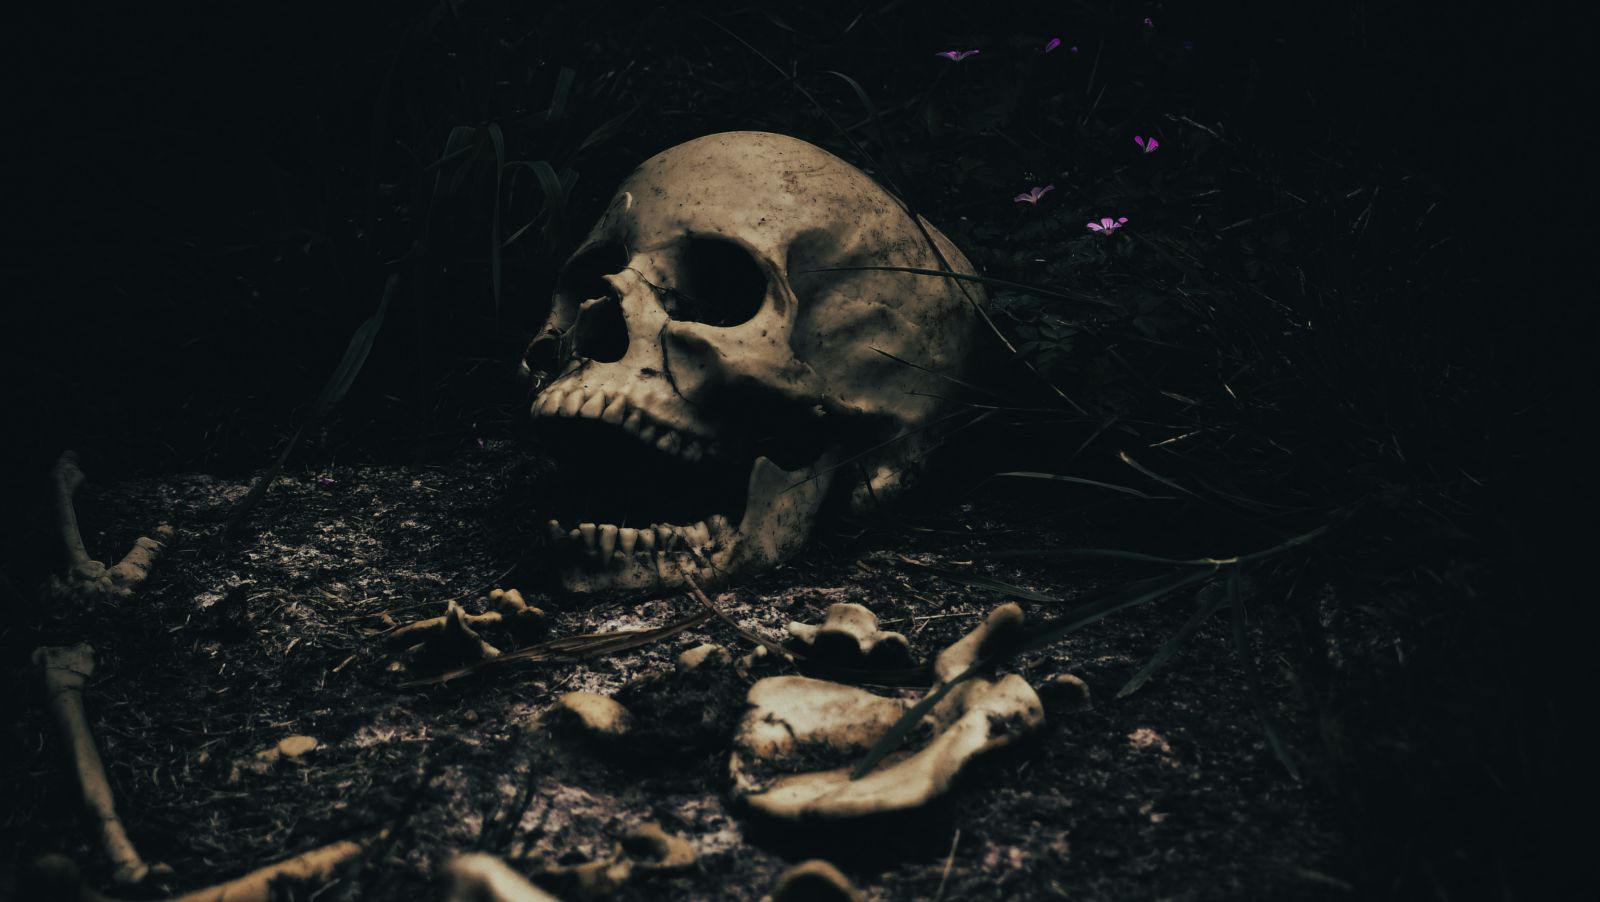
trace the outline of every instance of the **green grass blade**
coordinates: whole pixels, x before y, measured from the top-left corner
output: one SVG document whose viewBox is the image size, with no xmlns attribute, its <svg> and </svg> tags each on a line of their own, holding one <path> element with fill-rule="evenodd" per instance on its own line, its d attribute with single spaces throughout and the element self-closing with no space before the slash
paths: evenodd
<svg viewBox="0 0 1600 902">
<path fill-rule="evenodd" d="M 609 119 L 593 130 L 583 139 L 569 156 L 569 160 L 575 158 L 585 150 L 591 146 L 607 139 L 616 134 L 620 133 L 623 127 L 639 107 L 635 106 L 624 111 Z"/>
<path fill-rule="evenodd" d="M 1009 471 L 995 474 L 998 477 L 1011 477 L 1058 481 L 1097 487 L 1125 494 L 1147 500 L 1175 500 L 1170 496 L 1153 496 L 1135 489 L 1085 478 L 1029 471 Z"/>
<path fill-rule="evenodd" d="M 576 71 L 568 67 L 562 67 L 558 74 L 557 83 L 553 93 L 551 102 L 546 112 L 546 122 L 553 122 L 561 118 L 565 113 L 568 101 L 576 76 Z"/>
<path fill-rule="evenodd" d="M 1240 583 L 1239 571 L 1236 567 L 1231 573 L 1227 586 L 1227 598 L 1232 607 L 1232 628 L 1235 650 L 1244 672 L 1249 698 L 1261 723 L 1270 747 L 1289 773 L 1297 782 L 1300 778 L 1299 770 L 1273 716 L 1267 707 L 1263 683 L 1245 632 L 1245 612 Z"/>
<path fill-rule="evenodd" d="M 949 580 L 987 590 L 1004 596 L 1044 603 L 1060 603 L 1059 599 L 996 579 L 978 574 L 970 574 L 923 564 L 901 557 L 901 562 L 905 566 L 933 574 Z"/>
<path fill-rule="evenodd" d="M 1114 696 L 1119 699 L 1132 694 L 1142 687 L 1155 673 L 1159 671 L 1192 636 L 1228 599 L 1220 592 L 1217 597 L 1206 603 L 1187 620 L 1127 682 Z"/>
<path fill-rule="evenodd" d="M 1200 496 L 1173 481 L 1150 470 L 1135 460 L 1127 452 L 1123 451 L 1118 453 L 1119 459 L 1143 475 L 1174 490 L 1196 498 Z"/>
<path fill-rule="evenodd" d="M 472 152 L 474 147 L 466 142 L 472 131 L 471 127 L 461 126 L 453 127 L 447 138 L 445 149 L 438 159 L 424 167 L 423 172 L 434 171 Z"/>
<path fill-rule="evenodd" d="M 566 184 L 550 163 L 544 160 L 513 162 L 511 166 L 532 171 L 538 180 L 543 197 L 543 204 L 536 220 L 542 217 L 545 221 L 542 229 L 543 245 L 540 250 L 547 250 L 564 227 L 565 216 Z"/>
<path fill-rule="evenodd" d="M 1037 632 L 1022 642 L 1012 653 L 1040 649 L 1050 645 L 1081 628 L 1122 610 L 1160 598 L 1172 592 L 1210 579 L 1215 571 L 1215 567 L 1196 572 L 1184 572 L 1142 581 L 1121 588 L 1080 606 L 1063 616 L 1047 623 Z"/>
<path fill-rule="evenodd" d="M 234 534 L 248 515 L 259 503 L 276 480 L 307 428 L 319 420 L 346 395 L 369 355 L 397 287 L 399 276 L 390 274 L 378 310 L 359 327 L 353 335 L 342 358 L 311 408 L 306 421 L 294 434 L 264 475 L 256 480 L 247 494 L 233 509 L 224 528 L 224 534 Z"/>
<path fill-rule="evenodd" d="M 353 334 L 338 365 L 313 406 L 311 415 L 312 419 L 320 418 L 343 399 L 359 374 L 374 344 L 399 283 L 399 274 L 391 274 L 386 281 L 383 295 L 378 310 L 360 325 Z"/>
<path fill-rule="evenodd" d="M 902 745 L 922 719 L 950 690 L 980 672 L 986 662 L 979 661 L 947 682 L 936 687 L 903 714 L 871 747 L 850 773 L 850 780 L 857 780 L 869 773 L 883 758 Z"/>
</svg>

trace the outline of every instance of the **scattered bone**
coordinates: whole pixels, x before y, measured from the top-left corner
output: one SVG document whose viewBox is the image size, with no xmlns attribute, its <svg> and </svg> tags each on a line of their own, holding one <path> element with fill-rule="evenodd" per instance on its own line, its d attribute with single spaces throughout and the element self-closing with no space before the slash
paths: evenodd
<svg viewBox="0 0 1600 902">
<path fill-rule="evenodd" d="M 362 843 L 347 840 L 321 847 L 278 863 L 261 868 L 234 880 L 171 898 L 166 902 L 266 902 L 287 896 L 282 895 L 284 882 L 308 884 L 327 881 L 338 868 L 358 855 L 365 847 Z M 105 896 L 88 885 L 76 865 L 65 856 L 53 854 L 40 857 L 34 864 L 35 877 L 41 884 L 39 897 L 64 902 L 118 902 L 112 897 Z"/>
<path fill-rule="evenodd" d="M 534 885 L 495 856 L 481 853 L 459 855 L 447 866 L 452 882 L 447 902 L 560 902 L 557 898 Z"/>
<path fill-rule="evenodd" d="M 527 605 L 519 591 L 496 589 L 489 593 L 488 599 L 492 609 L 481 614 L 470 614 L 455 600 L 448 601 L 445 615 L 415 622 L 395 629 L 386 635 L 385 640 L 390 647 L 404 648 L 406 657 L 413 663 L 427 668 L 458 667 L 500 657 L 503 653 L 479 634 L 478 629 L 487 626 L 503 626 L 520 639 L 532 639 L 547 629 L 547 617 L 541 609 Z M 406 669 L 392 666 L 393 671 Z"/>
<path fill-rule="evenodd" d="M 717 667 L 726 667 L 732 664 L 732 654 L 724 647 L 710 642 L 688 649 L 677 656 L 676 665 L 678 672 L 686 673 L 704 666 Z"/>
<path fill-rule="evenodd" d="M 470 655 L 479 655 L 474 660 L 497 656 L 499 651 L 478 637 L 476 630 L 489 625 L 502 625 L 520 639 L 534 638 L 547 628 L 547 615 L 540 609 L 527 604 L 518 590 L 493 589 L 488 596 L 491 609 L 481 614 L 469 614 L 455 601 L 448 602 L 446 614 L 418 621 L 394 629 L 385 636 L 385 640 L 391 647 L 414 648 L 419 644 L 430 645 L 443 638 L 444 643 L 460 642 L 463 637 L 471 637 L 457 649 Z"/>
<path fill-rule="evenodd" d="M 864 896 L 843 873 L 830 863 L 821 859 L 811 859 L 790 867 L 780 875 L 772 892 L 772 902 L 862 902 Z"/>
<path fill-rule="evenodd" d="M 1069 712 L 1084 710 L 1090 707 L 1092 703 L 1090 688 L 1080 677 L 1066 672 L 1049 678 L 1039 689 L 1039 693 L 1048 706 Z"/>
<path fill-rule="evenodd" d="M 247 758 L 235 763 L 229 778 L 229 782 L 238 782 L 242 775 L 246 771 L 258 774 L 267 774 L 281 761 L 304 763 L 304 758 L 319 746 L 318 740 L 313 737 L 305 735 L 292 735 L 281 740 L 273 746 L 262 750 Z"/>
<path fill-rule="evenodd" d="M 32 662 L 41 671 L 46 705 L 57 724 L 70 754 L 85 807 L 97 824 L 103 851 L 114 866 L 113 880 L 120 884 L 133 884 L 143 881 L 153 870 L 139 856 L 115 811 L 113 795 L 86 716 L 83 699 L 83 688 L 95 670 L 94 649 L 81 643 L 70 647 L 41 647 L 32 653 Z"/>
<path fill-rule="evenodd" d="M 61 455 L 52 472 L 54 503 L 58 530 L 69 559 L 67 571 L 63 577 L 51 576 L 49 584 L 51 593 L 58 596 L 90 599 L 111 597 L 126 598 L 145 580 L 166 543 L 171 541 L 175 531 L 166 524 L 158 525 L 153 536 L 141 536 L 123 559 L 112 567 L 89 557 L 78 525 L 73 498 L 85 480 L 74 451 L 66 451 Z"/>
<path fill-rule="evenodd" d="M 805 647 L 807 657 L 834 666 L 856 669 L 889 669 L 911 667 L 914 663 L 906 637 L 899 632 L 880 631 L 877 617 L 866 606 L 850 603 L 836 603 L 829 607 L 823 624 L 815 626 L 791 621 L 787 630 L 797 642 Z"/>
<path fill-rule="evenodd" d="M 566 718 L 594 738 L 609 740 L 617 739 L 627 735 L 632 725 L 633 716 L 623 705 L 608 697 L 591 692 L 569 692 L 558 698 L 551 714 Z"/>
<path fill-rule="evenodd" d="M 1017 674 L 1000 677 L 973 677 L 950 690 L 922 723 L 933 735 L 919 751 L 894 753 L 861 779 L 850 780 L 851 765 L 913 704 L 906 700 L 881 697 L 857 688 L 803 677 L 774 677 L 758 681 L 749 691 L 749 709 L 736 735 L 730 765 L 735 797 L 755 812 L 784 821 L 852 818 L 920 808 L 947 792 L 958 775 L 984 753 L 1010 744 L 1043 724 L 1043 707 L 1033 689 Z M 940 684 L 951 679 L 1021 630 L 1022 612 L 1010 602 L 993 610 L 982 625 L 938 655 L 934 669 Z M 837 760 L 842 765 L 830 770 L 794 772 L 813 765 L 819 755 Z"/>
<path fill-rule="evenodd" d="M 655 823 L 645 823 L 628 831 L 611 855 L 605 858 L 574 865 L 549 864 L 544 867 L 542 875 L 578 897 L 589 898 L 606 895 L 616 891 L 636 875 L 683 870 L 695 865 L 697 854 L 692 844 L 686 839 L 666 832 Z"/>
</svg>

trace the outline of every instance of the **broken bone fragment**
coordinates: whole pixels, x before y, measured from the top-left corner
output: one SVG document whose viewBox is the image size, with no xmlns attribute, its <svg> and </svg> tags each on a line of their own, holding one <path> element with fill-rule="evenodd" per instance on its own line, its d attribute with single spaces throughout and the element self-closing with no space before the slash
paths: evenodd
<svg viewBox="0 0 1600 902">
<path fill-rule="evenodd" d="M 695 848 L 687 839 L 667 832 L 655 823 L 645 823 L 628 830 L 608 857 L 576 864 L 546 864 L 541 872 L 542 880 L 556 886 L 563 892 L 586 898 L 610 895 L 637 876 L 651 873 L 681 871 L 693 866 L 698 858 Z"/>
<path fill-rule="evenodd" d="M 280 762 L 303 764 L 307 755 L 319 747 L 319 742 L 314 737 L 297 734 L 286 737 L 275 744 L 235 763 L 229 778 L 229 782 L 238 782 L 245 771 L 261 775 L 271 772 Z"/>
<path fill-rule="evenodd" d="M 780 874 L 772 893 L 772 902 L 862 902 L 864 896 L 842 872 L 829 862 L 821 859 L 811 859 L 790 867 Z"/>
<path fill-rule="evenodd" d="M 1092 705 L 1092 697 L 1090 688 L 1081 677 L 1070 673 L 1060 673 L 1049 678 L 1039 687 L 1039 693 L 1049 707 L 1069 712 L 1087 709 Z"/>
<path fill-rule="evenodd" d="M 129 597 L 145 581 L 164 547 L 174 536 L 173 528 L 163 523 L 155 529 L 152 536 L 140 536 L 122 560 L 110 567 L 89 557 L 79 528 L 74 502 L 75 495 L 86 480 L 75 453 L 67 450 L 62 454 L 52 471 L 53 503 L 57 529 L 68 558 L 67 570 L 63 576 L 51 575 L 49 583 L 50 594 L 62 597 L 84 599 Z"/>
<path fill-rule="evenodd" d="M 705 643 L 686 650 L 678 655 L 675 662 L 678 673 L 687 673 L 703 668 L 720 668 L 732 666 L 733 660 L 732 655 L 725 647 L 712 643 Z"/>
<path fill-rule="evenodd" d="M 709 135 L 666 149 L 632 171 L 558 277 L 548 316 L 524 356 L 524 369 L 540 383 L 529 413 L 549 436 L 562 475 L 545 510 L 564 588 L 577 592 L 662 590 L 683 585 L 682 559 L 705 564 L 691 575 L 703 585 L 721 585 L 771 567 L 802 549 L 828 496 L 837 494 L 861 508 L 888 499 L 914 479 L 927 452 L 942 441 L 951 378 L 960 380 L 976 363 L 984 291 L 968 280 L 927 278 L 916 269 L 973 274 L 973 266 L 947 238 L 860 170 L 819 147 L 781 134 L 744 131 Z M 835 478 L 835 471 L 848 460 L 860 479 Z"/>
<path fill-rule="evenodd" d="M 567 693 L 558 698 L 551 713 L 553 717 L 571 724 L 590 737 L 604 741 L 616 740 L 626 736 L 632 727 L 633 717 L 626 707 L 611 698 L 595 693 L 578 691 Z"/>
<path fill-rule="evenodd" d="M 545 631 L 549 619 L 541 609 L 528 605 L 518 590 L 494 589 L 488 595 L 490 610 L 477 614 L 468 613 L 456 600 L 447 601 L 445 614 L 404 625 L 387 633 L 383 641 L 392 648 L 402 648 L 412 663 L 424 666 L 450 666 L 476 662 L 500 656 L 501 651 L 482 636 L 478 630 L 487 627 L 503 627 L 517 639 L 531 639 Z"/>
<path fill-rule="evenodd" d="M 497 857 L 483 853 L 472 853 L 457 856 L 446 866 L 452 882 L 446 902 L 559 902 L 558 898 L 537 887 Z"/>
<path fill-rule="evenodd" d="M 866 670 L 904 668 L 914 664 L 908 640 L 902 633 L 880 630 L 877 616 L 865 606 L 851 603 L 835 603 L 828 608 L 824 622 L 819 625 L 790 622 L 788 632 L 803 649 L 809 659 L 839 667 Z"/>
<path fill-rule="evenodd" d="M 70 757 L 85 809 L 96 824 L 102 851 L 113 866 L 113 880 L 122 885 L 142 882 L 152 871 L 136 850 L 115 810 L 114 798 L 87 719 L 83 696 L 84 687 L 95 672 L 94 648 L 82 643 L 70 647 L 41 647 L 32 653 L 32 662 L 39 670 L 44 688 L 45 704 L 57 724 Z"/>
<path fill-rule="evenodd" d="M 908 700 L 882 697 L 855 687 L 804 677 L 773 677 L 756 682 L 747 696 L 750 706 L 736 734 L 730 764 L 734 797 L 753 813 L 781 821 L 843 820 L 920 809 L 947 793 L 956 779 L 986 753 L 1011 744 L 1042 726 L 1044 713 L 1038 696 L 1022 677 L 1011 674 L 999 677 L 976 676 L 956 686 L 935 705 L 920 726 L 927 739 L 915 750 L 894 752 L 858 781 L 849 779 L 853 764 L 914 704 Z M 1009 603 L 993 610 L 983 624 L 938 655 L 934 669 L 940 683 L 948 681 L 1018 634 L 1023 616 L 1017 604 Z M 818 762 L 834 766 L 817 769 Z"/>
</svg>

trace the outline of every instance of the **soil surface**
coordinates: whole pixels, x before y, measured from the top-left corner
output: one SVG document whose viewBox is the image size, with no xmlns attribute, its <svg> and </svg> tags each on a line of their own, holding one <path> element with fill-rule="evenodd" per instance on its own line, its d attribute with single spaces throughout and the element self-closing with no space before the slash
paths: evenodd
<svg viewBox="0 0 1600 902">
<path fill-rule="evenodd" d="M 517 587 L 549 615 L 551 636 L 662 626 L 698 610 L 685 595 L 614 601 L 562 597 L 542 590 L 541 517 L 527 501 L 549 468 L 511 441 L 485 447 L 427 468 L 343 467 L 283 476 L 240 539 L 219 541 L 221 515 L 249 486 L 207 476 L 176 476 L 85 487 L 77 502 L 91 554 L 113 558 L 159 521 L 174 524 L 180 536 L 135 598 L 87 606 L 57 603 L 30 642 L 94 645 L 99 668 L 87 691 L 88 713 L 129 833 L 146 859 L 171 865 L 174 876 L 122 894 L 149 899 L 208 885 L 329 842 L 388 831 L 365 858 L 326 887 L 297 888 L 295 898 L 442 898 L 442 865 L 456 852 L 486 850 L 535 878 L 547 862 L 575 863 L 609 854 L 629 827 L 651 821 L 691 841 L 699 855 L 692 869 L 635 878 L 617 898 L 763 899 L 785 867 L 819 852 L 837 863 L 870 898 L 1282 899 L 1346 896 L 1332 802 L 1298 783 L 1273 754 L 1246 692 L 1225 616 L 1212 619 L 1146 687 L 1122 700 L 1114 694 L 1195 608 L 1193 593 L 1120 614 L 1013 664 L 1035 688 L 1061 673 L 1081 676 L 1093 694 L 1087 710 L 1046 692 L 1046 727 L 1033 739 L 981 762 L 948 799 L 904 830 L 834 843 L 835 830 L 788 835 L 752 822 L 727 801 L 728 743 L 748 680 L 794 670 L 776 664 L 689 681 L 672 674 L 677 653 L 710 641 L 744 654 L 748 644 L 716 619 L 634 651 L 577 662 L 495 668 L 435 686 L 407 686 L 380 641 L 389 625 L 441 614 L 450 598 L 480 612 L 489 587 Z M 1069 566 L 974 564 L 988 550 L 1073 542 L 1070 529 L 1038 527 L 995 503 L 828 525 L 798 560 L 714 598 L 741 627 L 781 642 L 788 621 L 819 622 L 832 602 L 866 604 L 925 660 L 975 626 L 1004 596 L 907 566 L 902 558 L 1003 580 L 1062 599 L 1059 604 L 1021 601 L 1031 622 L 1051 617 L 1097 587 Z M 58 736 L 38 702 L 38 684 L 19 668 L 11 689 L 22 710 L 6 745 L 25 754 L 1 779 L 8 804 L 0 830 L 9 875 L 48 851 L 69 854 L 97 887 L 109 887 L 108 864 L 92 846 Z M 634 682 L 627 701 L 668 712 L 634 711 L 656 730 L 632 748 L 600 749 L 543 717 L 560 694 L 578 689 L 613 695 Z M 1282 667 L 1261 661 L 1268 697 L 1294 749 L 1305 739 Z M 299 761 L 252 768 L 253 756 L 295 733 L 315 737 L 317 749 Z M 660 720 L 699 718 L 679 733 Z M 515 640 L 490 632 L 501 649 Z"/>
</svg>

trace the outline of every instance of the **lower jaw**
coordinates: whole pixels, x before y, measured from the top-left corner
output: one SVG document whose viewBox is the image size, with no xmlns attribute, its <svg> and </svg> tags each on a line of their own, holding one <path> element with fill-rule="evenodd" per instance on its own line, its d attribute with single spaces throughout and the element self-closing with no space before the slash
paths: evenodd
<svg viewBox="0 0 1600 902">
<path fill-rule="evenodd" d="M 780 563 L 803 548 L 832 481 L 833 470 L 841 455 L 832 448 L 809 467 L 787 472 L 764 457 L 757 458 L 749 479 L 746 509 L 740 523 L 708 531 L 707 540 L 625 554 L 614 550 L 606 560 L 575 548 L 559 572 L 561 588 L 571 593 L 638 592 L 687 588 L 691 579 L 702 588 L 725 585 Z"/>
</svg>

